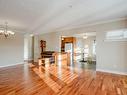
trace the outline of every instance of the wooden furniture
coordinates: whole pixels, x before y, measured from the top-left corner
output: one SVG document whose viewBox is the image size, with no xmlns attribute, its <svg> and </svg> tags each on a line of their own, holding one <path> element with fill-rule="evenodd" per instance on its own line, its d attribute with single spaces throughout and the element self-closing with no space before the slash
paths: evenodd
<svg viewBox="0 0 127 95">
<path fill-rule="evenodd" d="M 42 40 L 40 41 L 41 53 L 41 58 L 39 59 L 43 59 L 43 64 L 44 62 L 44 58 L 49 58 L 50 63 L 54 63 L 55 60 L 54 55 L 55 52 L 53 51 L 46 51 L 46 41 Z"/>
<path fill-rule="evenodd" d="M 63 60 L 65 61 L 61 64 L 68 65 L 70 64 L 70 54 L 66 52 L 60 52 L 50 51 L 46 51 L 46 41 L 42 40 L 40 41 L 41 53 L 41 58 L 38 59 L 39 65 L 45 65 L 45 59 L 47 59 L 48 58 L 50 63 L 53 64 L 51 63 L 55 63 L 56 65 L 60 62 L 59 61 Z M 69 39 L 69 40 L 65 38 L 65 42 L 75 42 L 71 39 Z M 61 56 L 61 58 L 58 57 Z"/>
<path fill-rule="evenodd" d="M 45 65 L 45 61 L 47 58 L 51 65 L 53 62 L 57 67 L 58 64 L 61 64 L 63 66 L 64 65 L 65 66 L 69 66 L 71 62 L 69 61 L 71 61 L 70 58 L 70 54 L 66 52 L 52 52 L 52 54 L 50 50 L 50 52 L 47 51 L 43 52 L 42 56 L 43 54 L 42 58 L 40 58 L 39 57 L 38 62 L 39 67 L 41 65 Z M 50 53 L 51 53 L 51 54 L 50 55 Z M 62 63 L 60 63 L 60 62 L 61 62 Z"/>
<path fill-rule="evenodd" d="M 70 54 L 66 52 L 58 52 L 56 53 L 55 54 L 55 64 L 56 66 L 60 64 L 65 66 L 69 66 L 71 62 L 69 61 L 71 61 L 70 58 Z"/>
<path fill-rule="evenodd" d="M 38 66 L 45 65 L 45 59 L 43 58 L 38 58 L 38 65 L 40 65 Z"/>
<path fill-rule="evenodd" d="M 74 50 L 75 48 L 76 38 L 74 37 L 61 37 L 61 52 L 65 52 L 65 44 L 68 43 L 72 43 Z"/>
<path fill-rule="evenodd" d="M 55 63 L 55 51 L 43 51 L 41 54 L 41 58 L 49 58 L 50 63 Z"/>
<path fill-rule="evenodd" d="M 40 41 L 41 53 L 45 51 L 46 49 L 46 41 L 42 40 Z"/>
<path fill-rule="evenodd" d="M 55 52 L 56 51 L 45 51 L 41 53 L 41 57 L 44 58 L 48 58 L 52 57 Z"/>
</svg>

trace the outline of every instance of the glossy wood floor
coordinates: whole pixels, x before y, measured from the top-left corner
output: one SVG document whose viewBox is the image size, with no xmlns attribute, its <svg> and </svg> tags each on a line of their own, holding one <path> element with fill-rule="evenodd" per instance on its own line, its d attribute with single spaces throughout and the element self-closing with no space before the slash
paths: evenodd
<svg viewBox="0 0 127 95">
<path fill-rule="evenodd" d="M 32 64 L 23 64 L 25 65 L 20 65 L 9 67 L 4 68 L 0 68 L 0 95 L 127 95 L 127 76 L 123 76 L 119 75 L 105 73 L 99 72 L 95 72 L 95 70 L 93 69 L 87 69 L 80 65 L 67 67 L 68 66 L 62 66 L 46 65 L 45 67 L 43 66 L 36 66 Z"/>
</svg>

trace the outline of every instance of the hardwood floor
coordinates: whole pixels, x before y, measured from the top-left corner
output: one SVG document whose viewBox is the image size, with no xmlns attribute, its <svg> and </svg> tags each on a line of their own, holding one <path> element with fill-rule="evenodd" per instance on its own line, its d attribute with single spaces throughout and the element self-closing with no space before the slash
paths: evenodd
<svg viewBox="0 0 127 95">
<path fill-rule="evenodd" d="M 32 64 L 22 64 L 24 65 L 11 66 L 13 67 L 0 68 L 0 95 L 127 95 L 127 76 L 118 75 L 100 72 L 97 72 L 93 69 L 85 69 L 81 67 L 83 66 L 74 66 L 72 67 L 62 66 L 46 65 L 45 67 L 43 66 L 36 66 Z"/>
</svg>

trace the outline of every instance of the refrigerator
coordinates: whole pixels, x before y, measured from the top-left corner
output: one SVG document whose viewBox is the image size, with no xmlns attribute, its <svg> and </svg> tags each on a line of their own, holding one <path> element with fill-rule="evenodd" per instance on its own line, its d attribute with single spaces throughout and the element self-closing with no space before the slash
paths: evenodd
<svg viewBox="0 0 127 95">
<path fill-rule="evenodd" d="M 73 44 L 71 43 L 66 43 L 65 46 L 65 52 L 71 53 L 70 54 L 70 62 L 72 65 L 73 61 Z"/>
</svg>

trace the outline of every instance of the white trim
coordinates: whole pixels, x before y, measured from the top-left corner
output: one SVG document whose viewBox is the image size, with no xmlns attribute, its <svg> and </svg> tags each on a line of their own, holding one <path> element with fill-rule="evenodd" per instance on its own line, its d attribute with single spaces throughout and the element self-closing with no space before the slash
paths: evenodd
<svg viewBox="0 0 127 95">
<path fill-rule="evenodd" d="M 1 66 L 0 67 L 1 68 L 12 66 L 23 64 L 26 62 L 20 62 L 20 63 L 7 65 Z"/>
<path fill-rule="evenodd" d="M 104 72 L 109 73 L 118 74 L 123 75 L 127 75 L 127 72 L 116 71 L 108 70 L 96 69 L 96 71 Z"/>
</svg>

